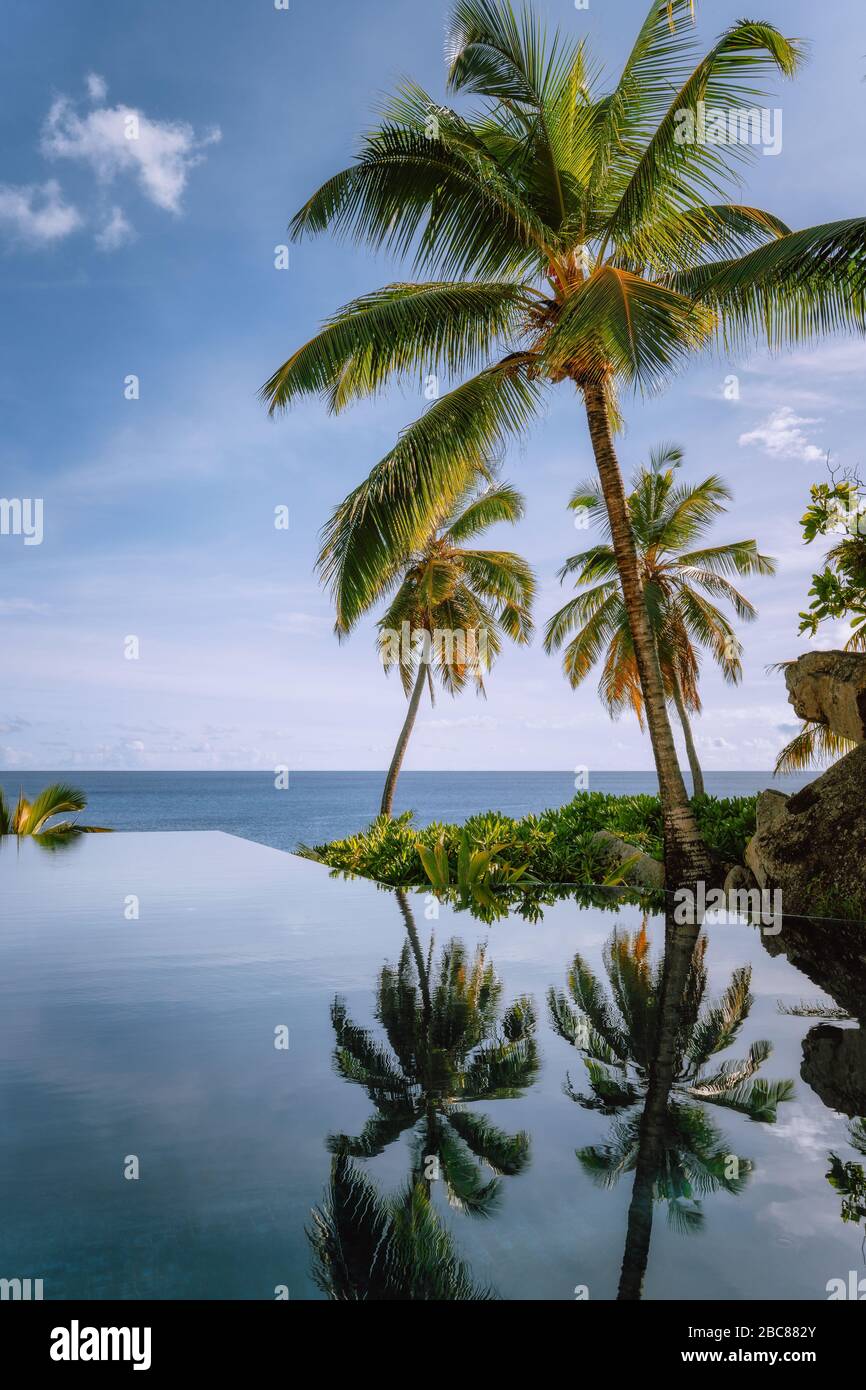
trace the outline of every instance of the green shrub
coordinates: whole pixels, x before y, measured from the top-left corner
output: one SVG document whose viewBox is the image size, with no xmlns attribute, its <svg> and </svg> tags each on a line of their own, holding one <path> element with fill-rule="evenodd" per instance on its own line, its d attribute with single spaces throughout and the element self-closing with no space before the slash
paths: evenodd
<svg viewBox="0 0 866 1390">
<path fill-rule="evenodd" d="M 432 851 L 441 843 L 447 855 L 453 882 L 457 882 L 458 855 L 464 828 L 473 849 L 495 851 L 490 862 L 489 886 L 493 888 L 505 885 L 516 871 L 525 868 L 526 877 L 540 884 L 590 884 L 602 877 L 599 853 L 591 838 L 599 830 L 609 830 L 655 857 L 662 859 L 662 817 L 659 797 L 646 795 L 620 796 L 598 792 L 581 792 L 565 806 L 515 820 L 492 810 L 468 818 L 464 827 L 436 822 L 420 830 L 413 826 L 411 811 L 392 819 L 380 816 L 362 833 L 301 852 L 333 867 L 395 886 L 426 886 L 429 881 L 419 853 L 419 844 Z M 755 830 L 756 797 L 719 799 L 704 795 L 693 802 L 699 826 L 710 848 L 727 860 L 742 862 L 746 843 Z"/>
<path fill-rule="evenodd" d="M 725 859 L 742 863 L 746 845 L 756 831 L 757 796 L 721 799 L 705 795 L 694 799 L 693 803 L 699 828 L 708 845 Z"/>
</svg>

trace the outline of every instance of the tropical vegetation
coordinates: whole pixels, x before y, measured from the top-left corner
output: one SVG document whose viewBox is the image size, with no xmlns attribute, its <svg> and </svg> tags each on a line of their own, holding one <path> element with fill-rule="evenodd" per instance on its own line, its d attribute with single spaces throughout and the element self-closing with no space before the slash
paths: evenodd
<svg viewBox="0 0 866 1390">
<path fill-rule="evenodd" d="M 87 804 L 85 792 L 68 784 L 56 783 L 48 786 L 30 802 L 21 791 L 14 807 L 6 800 L 2 787 L 0 790 L 0 835 L 32 836 L 40 838 L 43 842 L 67 839 L 81 833 L 94 833 L 102 831 L 103 827 L 84 825 L 72 820 L 58 820 L 54 818 L 83 811 Z"/>
<path fill-rule="evenodd" d="M 810 503 L 801 521 L 804 541 L 809 545 L 817 538 L 840 537 L 825 555 L 823 568 L 813 575 L 808 609 L 800 614 L 800 632 L 815 637 L 821 624 L 830 621 L 847 623 L 851 628 L 843 649 L 850 651 L 866 651 L 866 501 L 861 480 L 855 475 L 840 476 L 830 467 L 830 481 L 812 485 Z M 778 756 L 775 773 L 797 771 L 833 762 L 856 746 L 820 722 L 807 720 Z"/>
<path fill-rule="evenodd" d="M 729 575 L 773 575 L 775 562 L 759 552 L 753 539 L 710 545 L 704 542 L 705 532 L 725 510 L 732 494 L 719 476 L 713 474 L 696 485 L 677 481 L 684 451 L 670 444 L 653 449 L 649 462 L 636 472 L 627 502 L 648 618 L 667 698 L 672 702 L 682 728 L 695 795 L 704 795 L 704 781 L 688 715 L 702 710 L 699 690 L 700 648 L 707 649 L 729 683 L 737 684 L 742 676 L 741 649 L 733 624 L 713 600 L 728 601 L 741 621 L 751 621 L 758 615 L 751 602 L 732 584 Z M 599 661 L 603 662 L 598 695 L 613 718 L 630 705 L 643 728 L 644 703 L 639 670 L 601 486 L 593 479 L 579 485 L 568 504 L 585 522 L 599 524 L 604 541 L 566 560 L 560 572 L 560 581 L 572 575 L 581 592 L 548 620 L 544 646 L 551 652 L 565 644 L 563 669 L 573 688 L 579 685 Z"/>
<path fill-rule="evenodd" d="M 586 42 L 548 35 L 530 8 L 516 14 L 506 0 L 456 0 L 448 40 L 448 90 L 481 100 L 472 110 L 448 107 L 409 80 L 400 84 L 352 164 L 328 178 L 296 214 L 290 228 L 295 239 L 329 230 L 412 261 L 420 280 L 394 282 L 348 303 L 275 371 L 261 391 L 272 413 L 309 394 L 320 395 L 334 413 L 400 379 L 433 382 L 433 402 L 335 511 L 324 529 L 318 567 L 334 596 L 338 626 L 349 628 L 368 607 L 384 569 L 418 548 L 442 508 L 458 498 L 490 457 L 529 427 L 553 386 L 564 384 L 582 403 L 607 514 L 660 787 L 670 882 L 709 875 L 709 860 L 679 766 L 614 440 L 627 391 L 655 392 L 696 355 L 717 344 L 728 350 L 759 343 L 778 349 L 840 330 L 863 330 L 866 283 L 866 219 L 850 218 L 794 232 L 770 212 L 728 200 L 753 145 L 682 140 L 685 117 L 694 120 L 701 102 L 726 118 L 758 100 L 756 81 L 796 74 L 804 49 L 769 23 L 743 19 L 729 26 L 696 62 L 688 0 L 653 0 L 617 82 L 605 89 Z"/>
<path fill-rule="evenodd" d="M 373 878 L 384 884 L 407 887 L 461 885 L 461 859 L 472 853 L 486 854 L 484 887 L 497 891 L 543 884 L 599 884 L 605 877 L 604 854 L 592 838 L 600 830 L 611 831 L 659 860 L 663 855 L 663 812 L 659 796 L 620 796 L 595 792 L 580 792 L 568 805 L 516 819 L 492 811 L 469 817 L 463 826 L 435 822 L 423 828 L 415 828 L 411 811 L 391 819 L 379 817 L 365 830 L 345 839 L 302 849 L 303 853 L 335 868 Z M 741 862 L 747 842 L 755 832 L 756 797 L 720 798 L 706 796 L 693 799 L 694 812 L 701 833 L 714 853 L 727 862 Z M 437 878 L 430 870 L 438 856 L 446 861 Z"/>
<path fill-rule="evenodd" d="M 396 784 L 426 684 L 433 699 L 434 677 L 454 696 L 472 679 L 479 694 L 484 694 L 484 678 L 501 650 L 503 636 L 521 644 L 528 641 L 532 630 L 531 607 L 534 590 L 533 574 L 524 560 L 513 552 L 466 547 L 466 543 L 497 522 L 514 523 L 523 515 L 523 499 L 511 486 L 488 479 L 470 487 L 435 517 L 429 533 L 415 551 L 383 563 L 376 585 L 371 583 L 366 600 L 352 621 L 384 594 L 396 590 L 378 624 L 379 650 L 386 672 L 396 666 L 410 702 L 385 781 L 380 814 L 391 815 Z M 348 632 L 353 622 L 339 624 L 340 633 Z"/>
</svg>

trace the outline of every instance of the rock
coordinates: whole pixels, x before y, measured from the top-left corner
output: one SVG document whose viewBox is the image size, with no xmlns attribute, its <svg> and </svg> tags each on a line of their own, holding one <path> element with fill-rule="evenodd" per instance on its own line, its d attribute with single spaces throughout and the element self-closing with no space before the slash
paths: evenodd
<svg viewBox="0 0 866 1390">
<path fill-rule="evenodd" d="M 800 916 L 866 916 L 866 743 L 861 744 L 797 794 L 787 797 L 775 791 L 765 791 L 758 799 L 756 833 L 746 848 L 745 860 L 761 889 L 782 890 L 782 912 Z"/>
<path fill-rule="evenodd" d="M 723 889 L 726 894 L 743 889 L 751 889 L 757 886 L 757 881 L 754 874 L 749 868 L 742 865 L 734 865 L 727 874 L 724 881 Z"/>
<path fill-rule="evenodd" d="M 789 796 L 774 789 L 766 789 L 758 794 L 756 812 L 756 825 L 759 830 L 769 830 L 781 822 L 786 813 Z"/>
<path fill-rule="evenodd" d="M 866 654 L 838 651 L 813 652 L 803 655 L 784 670 L 789 700 L 800 719 L 816 721 L 827 726 L 839 736 L 860 743 L 866 741 Z"/>
<path fill-rule="evenodd" d="M 785 955 L 792 965 L 832 1000 L 841 1015 L 862 1023 L 866 1022 L 866 935 L 859 923 L 788 918 L 784 921 L 779 935 L 760 935 L 761 943 L 771 956 Z M 813 1026 L 802 1041 L 803 1057 L 800 1075 L 828 1107 L 853 1117 L 866 1114 L 866 1030 L 862 1027 L 842 1027 L 828 1021 Z"/>
<path fill-rule="evenodd" d="M 774 935 L 761 934 L 761 944 L 770 956 L 785 955 L 794 968 L 830 997 L 842 1012 L 866 1024 L 866 935 L 861 924 L 853 921 L 840 921 L 788 918 L 783 921 L 781 933 Z"/>
<path fill-rule="evenodd" d="M 603 830 L 595 833 L 592 838 L 594 844 L 602 850 L 605 864 L 610 867 L 623 864 L 634 856 L 639 856 L 624 874 L 623 882 L 628 886 L 650 889 L 664 888 L 665 878 L 664 866 L 638 847 L 623 840 L 612 832 Z"/>
<path fill-rule="evenodd" d="M 866 1033 L 860 1028 L 843 1028 L 827 1024 L 822 1024 L 810 1030 L 803 1042 L 803 1059 L 800 1076 L 816 1093 L 825 1105 L 850 1117 L 858 1117 L 866 1113 Z"/>
</svg>

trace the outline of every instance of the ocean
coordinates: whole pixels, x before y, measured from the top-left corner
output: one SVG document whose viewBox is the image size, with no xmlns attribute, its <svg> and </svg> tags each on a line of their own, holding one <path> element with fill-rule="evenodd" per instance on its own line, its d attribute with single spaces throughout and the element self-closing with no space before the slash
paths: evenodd
<svg viewBox="0 0 866 1390">
<path fill-rule="evenodd" d="M 89 805 L 79 820 L 121 831 L 220 830 L 290 852 L 300 844 L 314 845 L 349 835 L 366 827 L 377 813 L 384 777 L 382 772 L 290 772 L 288 789 L 276 790 L 271 772 L 66 771 L 0 771 L 0 784 L 11 801 L 21 787 L 29 797 L 53 781 L 71 782 L 85 791 Z M 400 775 L 395 802 L 395 814 L 410 808 L 419 827 L 434 821 L 461 822 L 474 813 L 493 810 L 515 817 L 566 804 L 575 794 L 573 772 L 407 772 Z M 749 795 L 770 786 L 790 793 L 814 778 L 814 772 L 774 780 L 770 772 L 705 772 L 707 792 L 720 797 Z M 658 787 L 653 772 L 599 772 L 590 775 L 590 790 L 620 794 L 655 793 Z"/>
</svg>

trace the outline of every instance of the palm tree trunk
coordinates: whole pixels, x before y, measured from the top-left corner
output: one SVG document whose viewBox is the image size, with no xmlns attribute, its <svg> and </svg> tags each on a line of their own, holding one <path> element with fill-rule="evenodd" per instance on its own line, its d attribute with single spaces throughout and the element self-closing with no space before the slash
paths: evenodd
<svg viewBox="0 0 866 1390">
<path fill-rule="evenodd" d="M 422 1017 L 425 1027 L 429 1022 L 431 1010 L 431 1001 L 427 966 L 422 950 L 412 909 L 405 889 L 396 889 L 395 893 L 408 935 L 418 974 L 420 991 L 422 996 Z"/>
<path fill-rule="evenodd" d="M 391 816 L 394 795 L 399 774 L 416 717 L 427 674 L 427 665 L 419 658 L 418 674 L 412 692 L 406 717 L 402 727 L 386 778 L 380 809 L 380 815 Z"/>
<path fill-rule="evenodd" d="M 700 932 L 700 923 L 680 924 L 674 922 L 670 912 L 666 915 L 665 952 L 657 1021 L 644 1108 L 641 1118 L 634 1184 L 628 1217 L 626 1241 L 617 1297 L 619 1301 L 635 1301 L 641 1298 L 650 1249 L 656 1181 L 664 1163 L 665 1137 L 668 1108 L 675 1078 L 681 1034 L 682 1008 L 690 969 Z"/>
<path fill-rule="evenodd" d="M 703 775 L 696 751 L 689 720 L 678 675 L 674 671 L 673 676 L 673 693 L 674 701 L 683 732 L 686 750 L 693 781 L 693 796 L 703 796 L 705 792 Z"/>
<path fill-rule="evenodd" d="M 645 708 L 659 784 L 664 827 L 667 888 L 707 878 L 710 872 L 710 859 L 691 808 L 677 757 L 656 649 L 646 609 L 641 578 L 622 477 L 612 441 L 604 388 L 594 385 L 583 388 L 588 425 L 610 525 L 613 545 L 640 677 Z"/>
</svg>

